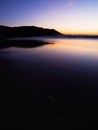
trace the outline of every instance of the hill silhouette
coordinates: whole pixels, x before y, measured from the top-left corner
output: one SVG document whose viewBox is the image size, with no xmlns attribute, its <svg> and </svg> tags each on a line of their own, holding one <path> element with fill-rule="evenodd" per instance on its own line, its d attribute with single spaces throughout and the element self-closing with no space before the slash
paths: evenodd
<svg viewBox="0 0 98 130">
<path fill-rule="evenodd" d="M 33 26 L 25 26 L 13 27 L 9 27 L 0 25 L 0 39 L 4 38 L 19 37 L 24 37 L 39 36 L 54 36 L 60 34 L 61 34 L 61 33 L 53 29 L 49 29 Z"/>
<path fill-rule="evenodd" d="M 13 38 L 18 37 L 25 37 L 40 36 L 57 36 L 59 38 L 89 38 L 98 39 L 98 35 L 90 35 L 84 34 L 86 35 L 82 34 L 63 34 L 59 32 L 54 29 L 49 29 L 40 27 L 32 26 L 25 26 L 11 27 L 0 25 L 0 39 L 12 38 L 15 37 Z"/>
</svg>

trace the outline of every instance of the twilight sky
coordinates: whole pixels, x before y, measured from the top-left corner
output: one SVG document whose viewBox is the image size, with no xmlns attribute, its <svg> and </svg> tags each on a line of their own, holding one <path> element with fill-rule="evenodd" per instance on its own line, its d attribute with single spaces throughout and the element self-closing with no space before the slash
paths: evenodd
<svg viewBox="0 0 98 130">
<path fill-rule="evenodd" d="M 0 0 L 0 25 L 14 26 L 29 25 L 39 26 L 47 28 L 53 28 L 63 33 L 85 34 L 98 34 L 98 0 Z"/>
</svg>

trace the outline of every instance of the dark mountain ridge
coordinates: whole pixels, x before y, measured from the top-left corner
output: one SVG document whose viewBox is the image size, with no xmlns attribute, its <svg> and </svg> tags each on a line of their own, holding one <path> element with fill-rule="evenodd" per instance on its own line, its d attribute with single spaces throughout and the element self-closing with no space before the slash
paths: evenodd
<svg viewBox="0 0 98 130">
<path fill-rule="evenodd" d="M 17 37 L 25 37 L 40 36 L 57 36 L 59 38 L 91 38 L 98 39 L 98 35 L 90 35 L 84 34 L 86 35 L 82 34 L 63 34 L 59 32 L 54 29 L 49 29 L 40 27 L 32 26 L 25 26 L 11 27 L 0 25 L 0 39 L 3 39 Z"/>
<path fill-rule="evenodd" d="M 4 26 L 0 25 L 0 37 L 1 39 L 4 38 L 19 37 L 24 37 L 39 36 L 53 36 L 61 34 L 62 33 L 60 33 L 57 31 L 53 29 L 41 28 L 42 27 L 30 26 L 26 26 L 12 27 Z"/>
</svg>

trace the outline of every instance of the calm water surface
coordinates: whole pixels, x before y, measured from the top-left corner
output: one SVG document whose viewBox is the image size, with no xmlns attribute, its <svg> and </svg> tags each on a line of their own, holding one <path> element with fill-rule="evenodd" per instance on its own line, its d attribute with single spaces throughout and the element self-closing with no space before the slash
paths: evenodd
<svg viewBox="0 0 98 130">
<path fill-rule="evenodd" d="M 30 110 L 25 112 L 30 115 L 31 115 L 30 122 L 32 117 L 37 119 L 37 125 L 38 123 L 38 118 L 40 124 L 42 120 L 43 127 L 45 125 L 45 121 L 49 123 L 49 126 L 53 119 L 53 125 L 56 120 L 56 125 L 65 129 L 75 129 L 79 130 L 79 129 L 83 130 L 85 128 L 96 128 L 98 119 L 97 110 L 98 112 L 98 40 L 84 39 L 71 39 L 43 38 L 39 38 L 39 40 L 43 40 L 52 43 L 34 48 L 17 48 L 13 47 L 0 50 L 0 80 L 1 78 L 0 85 L 0 95 L 14 96 L 13 98 L 6 98 L 2 101 L 13 104 L 13 102 L 17 102 L 21 104 L 22 103 L 30 104 L 35 103 L 40 104 L 40 106 L 35 105 L 34 104 L 32 110 L 35 106 L 35 110 L 33 110 L 33 115 Z M 24 97 L 21 95 L 25 93 L 30 95 Z M 40 114 L 43 118 L 40 119 Z M 21 96 L 18 98 L 17 94 Z M 15 94 L 17 96 L 15 99 Z M 34 116 L 35 113 L 35 118 Z M 60 122 L 60 126 L 59 125 Z"/>
<path fill-rule="evenodd" d="M 61 95 L 67 97 L 69 102 L 80 102 L 93 103 L 98 100 L 97 99 L 97 95 L 96 97 L 98 90 L 98 40 L 84 39 L 68 39 L 46 38 L 38 38 L 40 39 L 49 42 L 53 44 L 49 44 L 42 46 L 34 48 L 15 48 L 13 47 L 0 50 L 0 55 L 2 70 L 6 76 L 10 77 L 14 80 L 16 85 L 22 84 L 20 85 L 22 85 L 26 84 L 32 87 L 36 87 L 45 88 L 46 90 L 44 94 L 48 95 L 52 95 L 57 98 L 56 96 L 61 94 Z M 52 91 L 47 89 L 52 88 L 50 89 L 57 87 Z M 61 91 L 61 93 L 59 89 L 63 90 Z M 91 99 L 94 98 L 94 100 Z"/>
</svg>

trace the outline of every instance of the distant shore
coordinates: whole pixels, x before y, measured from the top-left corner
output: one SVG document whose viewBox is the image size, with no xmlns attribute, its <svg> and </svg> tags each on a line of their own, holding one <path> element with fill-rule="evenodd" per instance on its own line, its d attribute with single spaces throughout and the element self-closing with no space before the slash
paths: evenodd
<svg viewBox="0 0 98 130">
<path fill-rule="evenodd" d="M 11 27 L 4 26 L 0 25 L 0 38 L 10 38 L 21 37 L 25 37 L 40 36 L 55 36 L 60 34 L 62 34 L 54 29 L 49 29 L 40 27 L 32 26 L 25 26 Z"/>
<path fill-rule="evenodd" d="M 31 26 L 24 26 L 12 27 L 4 26 L 0 25 L 0 39 L 15 38 L 22 38 L 37 37 L 49 37 L 64 38 L 73 38 L 77 39 L 79 38 L 83 39 L 87 38 L 92 39 L 98 39 L 98 35 L 86 34 L 63 34 L 54 29 L 50 29 L 41 27 Z"/>
</svg>

